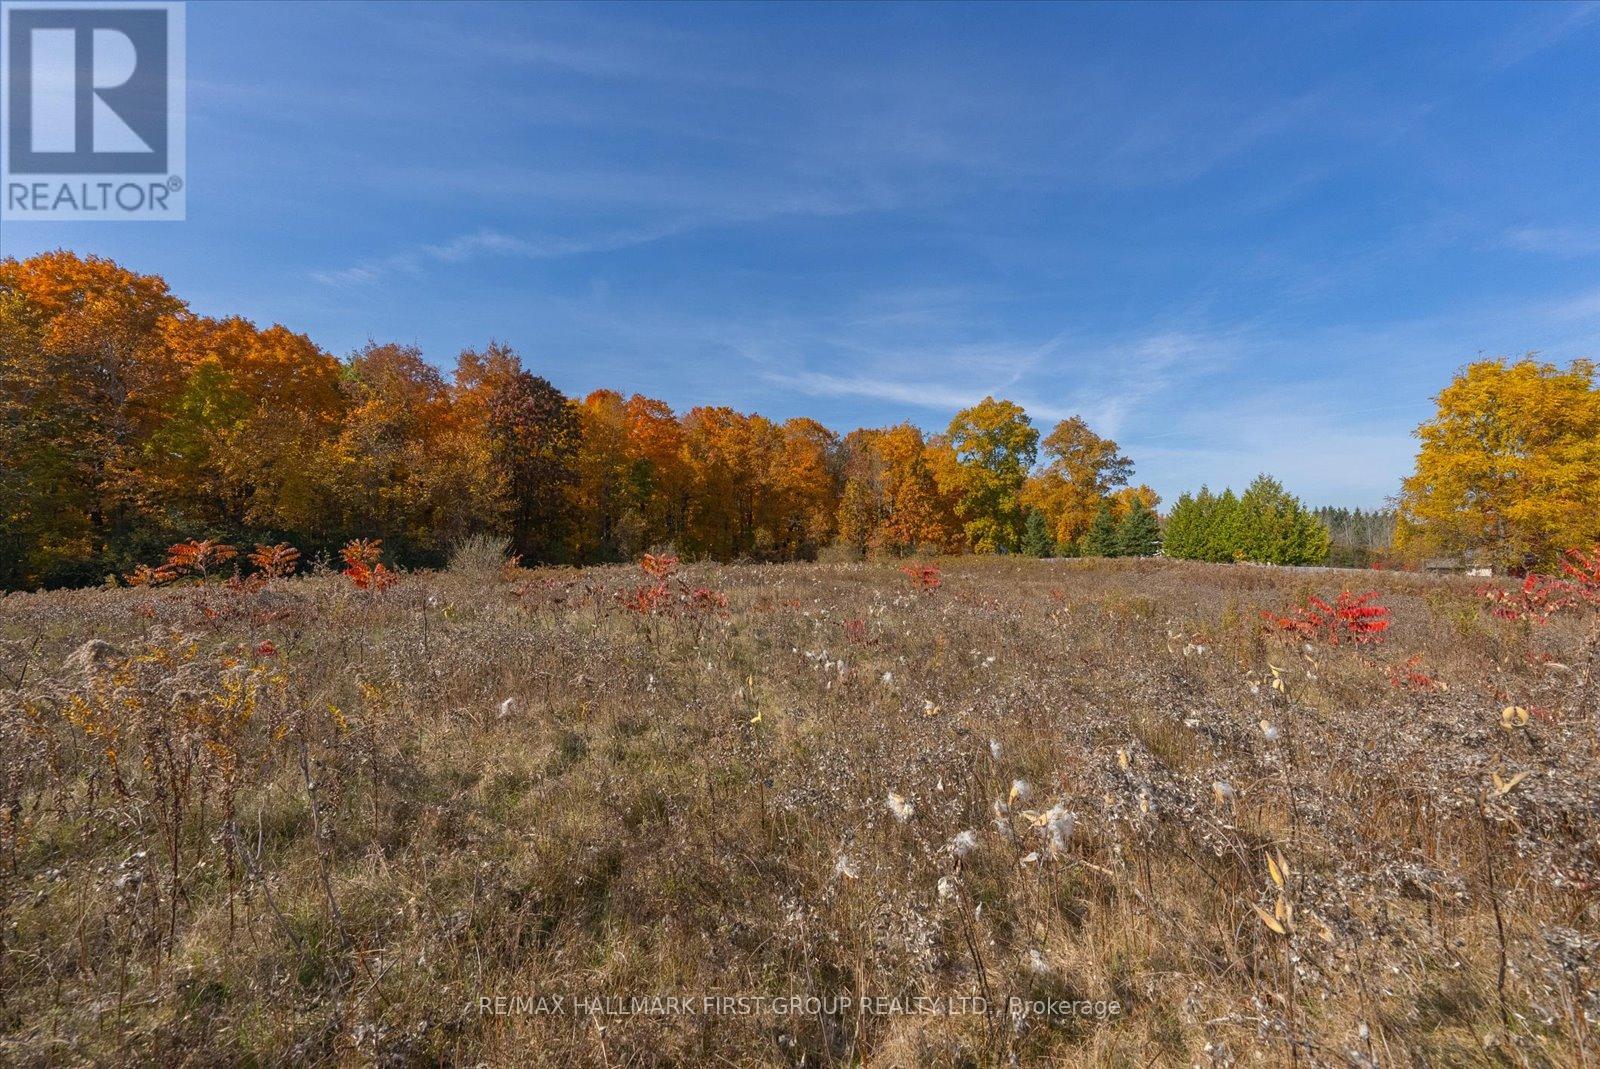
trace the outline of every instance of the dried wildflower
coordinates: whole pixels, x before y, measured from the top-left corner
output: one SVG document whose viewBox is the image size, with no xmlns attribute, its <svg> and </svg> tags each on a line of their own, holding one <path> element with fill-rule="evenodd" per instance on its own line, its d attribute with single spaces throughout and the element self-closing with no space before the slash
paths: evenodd
<svg viewBox="0 0 1600 1069">
<path fill-rule="evenodd" d="M 898 821 L 904 822 L 910 819 L 915 811 L 915 807 L 900 794 L 891 790 L 887 796 L 887 805 L 890 811 Z"/>
<path fill-rule="evenodd" d="M 1280 935 L 1288 935 L 1288 930 L 1284 917 L 1274 913 L 1269 913 L 1258 905 L 1251 905 L 1255 912 L 1262 923 L 1271 930 Z M 1284 902 L 1280 897 L 1279 902 Z"/>
<path fill-rule="evenodd" d="M 1526 726 L 1529 721 L 1529 713 L 1526 708 L 1519 706 L 1507 706 L 1502 710 L 1500 719 L 1501 727 L 1509 732 L 1517 728 Z"/>
<path fill-rule="evenodd" d="M 1277 742 L 1281 736 L 1278 728 L 1266 719 L 1260 720 L 1260 729 L 1267 742 Z"/>
<path fill-rule="evenodd" d="M 1002 748 L 1001 744 L 998 740 L 991 738 L 988 745 L 990 754 L 992 759 L 997 762 L 1001 759 L 1002 752 Z"/>
<path fill-rule="evenodd" d="M 1065 809 L 1063 805 L 1058 803 L 1044 814 L 1045 819 L 1044 826 L 1049 838 L 1051 846 L 1058 851 L 1065 851 L 1072 836 L 1075 825 L 1075 815 Z"/>
<path fill-rule="evenodd" d="M 1010 815 L 1010 809 L 1004 799 L 996 798 L 991 807 L 994 825 L 1000 834 L 1009 839 L 1014 836 Z"/>
<path fill-rule="evenodd" d="M 951 839 L 949 846 L 952 854 L 959 860 L 966 858 L 978 845 L 976 832 L 970 828 L 959 833 Z"/>
<path fill-rule="evenodd" d="M 835 879 L 847 879 L 854 880 L 859 878 L 859 868 L 857 862 L 848 855 L 841 854 L 836 859 L 833 872 Z"/>
<path fill-rule="evenodd" d="M 1008 802 L 1013 804 L 1020 801 L 1025 802 L 1032 798 L 1033 788 L 1025 779 L 1013 779 L 1008 797 Z"/>
<path fill-rule="evenodd" d="M 1491 779 L 1494 785 L 1496 796 L 1504 796 L 1508 794 L 1529 775 L 1528 771 L 1521 771 L 1508 778 L 1502 778 L 1498 772 L 1491 773 Z"/>
</svg>

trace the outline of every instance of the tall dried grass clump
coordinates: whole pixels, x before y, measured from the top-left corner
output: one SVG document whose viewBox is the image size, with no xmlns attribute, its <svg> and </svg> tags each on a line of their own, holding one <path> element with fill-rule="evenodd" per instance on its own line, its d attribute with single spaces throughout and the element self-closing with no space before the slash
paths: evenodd
<svg viewBox="0 0 1600 1069">
<path fill-rule="evenodd" d="M 447 571 L 452 575 L 482 580 L 496 578 L 510 565 L 514 564 L 510 538 L 481 532 L 477 532 L 459 537 L 450 544 L 447 562 Z"/>
</svg>

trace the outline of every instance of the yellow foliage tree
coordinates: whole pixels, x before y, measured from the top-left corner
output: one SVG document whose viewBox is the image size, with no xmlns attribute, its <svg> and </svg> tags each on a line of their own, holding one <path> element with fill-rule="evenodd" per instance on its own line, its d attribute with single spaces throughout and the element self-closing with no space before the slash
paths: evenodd
<svg viewBox="0 0 1600 1069">
<path fill-rule="evenodd" d="M 642 522 L 636 506 L 626 401 L 614 390 L 595 390 L 577 406 L 583 442 L 578 457 L 578 505 L 581 517 L 578 553 L 580 559 L 612 559 L 629 556 L 643 547 L 635 545 Z"/>
<path fill-rule="evenodd" d="M 1132 510 L 1136 501 L 1148 511 L 1155 512 L 1161 500 L 1158 494 L 1146 484 L 1140 484 L 1136 486 L 1124 486 L 1112 493 L 1108 499 L 1113 518 L 1120 522 L 1127 517 Z"/>
<path fill-rule="evenodd" d="M 135 467 L 122 481 L 125 495 L 149 515 L 176 510 L 188 527 L 234 530 L 249 526 L 306 531 L 317 526 L 323 507 L 317 493 L 318 473 L 305 462 L 336 435 L 343 412 L 339 363 L 304 336 L 277 325 L 264 330 L 241 318 L 215 319 L 180 314 L 163 322 L 164 356 L 174 374 L 174 391 L 163 403 L 164 419 Z"/>
<path fill-rule="evenodd" d="M 1600 539 L 1600 391 L 1593 362 L 1578 359 L 1565 369 L 1527 357 L 1517 361 L 1489 360 L 1469 364 L 1437 398 L 1437 414 L 1414 432 L 1421 442 L 1416 471 L 1403 482 L 1396 545 L 1412 554 L 1438 553 L 1475 554 L 1502 569 L 1552 563 L 1565 549 L 1593 544 Z"/>
<path fill-rule="evenodd" d="M 1022 541 L 1025 513 L 1021 496 L 1029 472 L 1036 460 L 1039 436 L 1023 409 L 1011 401 L 986 397 L 974 406 L 957 412 L 947 431 L 948 445 L 960 462 L 962 490 L 957 506 L 968 542 L 978 552 L 1015 551 Z"/>
<path fill-rule="evenodd" d="M 1023 504 L 1044 514 L 1053 540 L 1059 545 L 1070 545 L 1086 532 L 1104 501 L 1119 487 L 1125 486 L 1133 468 L 1131 460 L 1121 454 L 1116 442 L 1095 433 L 1081 417 L 1076 416 L 1058 423 L 1041 445 L 1048 460 L 1044 468 L 1030 477 L 1023 493 Z M 1151 491 L 1145 505 L 1154 508 L 1155 496 Z M 1126 510 L 1128 502 L 1122 502 L 1121 507 Z"/>
</svg>

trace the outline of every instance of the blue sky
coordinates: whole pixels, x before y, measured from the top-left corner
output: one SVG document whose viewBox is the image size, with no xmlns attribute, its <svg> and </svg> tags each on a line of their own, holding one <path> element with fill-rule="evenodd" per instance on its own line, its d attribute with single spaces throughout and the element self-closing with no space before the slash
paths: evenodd
<svg viewBox="0 0 1600 1069">
<path fill-rule="evenodd" d="M 1313 503 L 1379 505 L 1412 465 L 1415 427 L 1455 368 L 1477 356 L 1538 350 L 1554 361 L 1600 353 L 1600 6 L 1065 6 L 192 4 L 188 6 L 189 209 L 187 223 L 5 223 L 0 253 L 23 256 L 58 245 L 164 275 L 197 311 L 285 323 L 341 356 L 370 337 L 418 344 L 437 363 L 493 338 L 513 344 L 531 367 L 574 396 L 602 386 L 786 417 L 811 414 L 839 430 L 908 420 L 940 430 L 956 408 L 992 393 L 1021 402 L 1043 428 L 1075 412 L 1118 440 L 1164 499 L 1204 482 L 1237 486 L 1266 469 Z"/>
</svg>

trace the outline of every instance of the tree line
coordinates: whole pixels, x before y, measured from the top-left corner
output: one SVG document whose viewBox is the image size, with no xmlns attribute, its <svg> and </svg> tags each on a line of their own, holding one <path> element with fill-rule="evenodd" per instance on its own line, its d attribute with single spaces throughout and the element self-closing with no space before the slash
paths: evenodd
<svg viewBox="0 0 1600 1069">
<path fill-rule="evenodd" d="M 664 545 L 693 558 L 777 560 L 929 553 L 1020 552 L 1038 556 L 1167 556 L 1199 560 L 1364 566 L 1452 553 L 1509 571 L 1551 564 L 1564 549 L 1600 542 L 1600 385 L 1588 360 L 1562 368 L 1530 358 L 1473 362 L 1438 396 L 1438 414 L 1418 429 L 1422 449 L 1393 510 L 1310 509 L 1265 474 L 1242 491 L 1184 493 L 1161 518 L 1155 492 L 1133 482 L 1134 462 L 1077 416 L 1041 432 L 1018 404 L 990 397 L 958 413 L 940 434 L 908 424 L 838 433 L 804 416 L 780 422 L 717 405 L 676 412 L 662 400 L 604 389 L 569 399 L 500 342 L 462 351 L 447 374 L 411 346 L 373 341 L 339 360 L 289 328 L 195 314 L 158 276 L 137 274 L 109 260 L 62 251 L 0 262 L 0 587 L 80 585 L 130 571 L 186 537 L 211 537 L 240 544 L 294 542 L 312 559 L 356 538 L 381 538 L 394 564 L 441 564 L 454 542 L 474 532 L 505 537 L 527 563 L 620 561 Z"/>
<path fill-rule="evenodd" d="M 775 421 L 716 405 L 678 413 L 658 399 L 604 390 L 569 399 L 503 343 L 462 351 L 446 375 L 413 346 L 372 341 L 341 361 L 289 328 L 195 314 L 159 277 L 131 271 L 109 260 L 61 251 L 0 262 L 0 585 L 9 588 L 97 583 L 156 559 L 175 541 L 200 536 L 238 544 L 292 542 L 313 559 L 354 538 L 380 538 L 393 563 L 440 564 L 455 540 L 485 531 L 506 538 L 527 563 L 624 560 L 662 544 L 695 558 L 808 559 L 826 550 L 845 555 L 1020 551 L 1030 523 L 1048 531 L 1051 546 L 1077 544 L 1101 514 L 1153 509 L 1158 499 L 1148 487 L 1129 485 L 1133 463 L 1076 417 L 1042 435 L 1019 405 L 990 397 L 958 413 L 943 433 L 929 434 L 910 424 L 837 434 L 810 418 Z"/>
</svg>

